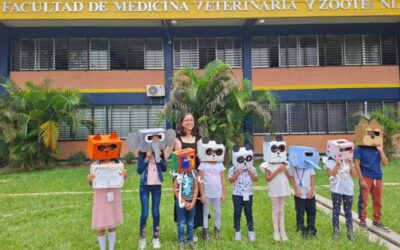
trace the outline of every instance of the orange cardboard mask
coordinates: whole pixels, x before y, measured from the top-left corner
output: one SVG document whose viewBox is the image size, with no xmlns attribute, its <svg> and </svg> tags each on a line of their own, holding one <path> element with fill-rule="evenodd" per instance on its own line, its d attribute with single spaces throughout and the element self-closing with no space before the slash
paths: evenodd
<svg viewBox="0 0 400 250">
<path fill-rule="evenodd" d="M 354 143 L 355 145 L 366 146 L 371 146 L 382 145 L 383 141 L 384 127 L 378 123 L 374 118 L 370 121 L 364 118 L 361 118 L 359 124 L 355 126 L 355 138 Z"/>
<path fill-rule="evenodd" d="M 116 159 L 120 158 L 120 154 L 121 148 L 122 143 L 117 134 L 114 130 L 110 135 L 103 135 L 97 134 L 88 136 L 87 153 L 88 157 L 93 161 L 100 160 L 105 160 Z"/>
</svg>

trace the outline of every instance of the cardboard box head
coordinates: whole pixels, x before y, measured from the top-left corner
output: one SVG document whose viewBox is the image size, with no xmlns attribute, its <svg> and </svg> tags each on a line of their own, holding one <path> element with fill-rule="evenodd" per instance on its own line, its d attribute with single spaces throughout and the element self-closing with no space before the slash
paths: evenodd
<svg viewBox="0 0 400 250">
<path fill-rule="evenodd" d="M 283 140 L 282 136 L 278 135 L 277 135 L 273 141 L 272 136 L 268 135 L 264 137 L 263 150 L 263 158 L 265 162 L 274 163 L 282 163 L 287 162 L 286 144 Z"/>
<path fill-rule="evenodd" d="M 316 150 L 316 149 L 311 147 L 297 146 L 290 146 L 289 149 L 289 161 L 291 166 L 298 168 L 308 169 L 311 168 L 315 168 L 319 169 L 319 163 L 320 159 L 319 154 Z"/>
<path fill-rule="evenodd" d="M 248 144 L 244 146 L 246 147 L 240 147 L 239 145 L 235 145 L 233 148 L 232 157 L 232 162 L 234 167 L 244 169 L 249 167 L 253 167 L 253 163 L 254 155 L 251 145 Z"/>
<path fill-rule="evenodd" d="M 88 156 L 92 161 L 103 160 L 107 160 L 120 158 L 121 147 L 122 143 L 118 136 L 117 132 L 113 131 L 110 135 L 103 135 L 97 134 L 88 136 L 87 150 L 86 151 Z"/>
<path fill-rule="evenodd" d="M 202 139 L 197 142 L 197 151 L 200 161 L 204 162 L 211 161 L 222 162 L 224 161 L 225 151 L 225 147 L 222 143 L 222 142 L 211 141 L 208 139 Z"/>
<path fill-rule="evenodd" d="M 364 118 L 361 118 L 359 124 L 355 126 L 355 139 L 354 144 L 360 146 L 374 146 L 381 145 L 383 144 L 384 128 L 383 126 L 378 123 L 374 118 L 370 121 Z"/>
<path fill-rule="evenodd" d="M 196 162 L 195 150 L 191 148 L 187 148 L 185 149 L 179 150 L 172 152 L 172 157 L 171 155 L 174 172 L 178 173 L 189 172 L 190 172 L 195 169 L 195 160 Z"/>
<path fill-rule="evenodd" d="M 333 158 L 335 160 L 342 160 L 353 159 L 354 149 L 354 145 L 352 142 L 348 141 L 345 139 L 340 139 L 336 140 L 328 140 L 327 143 L 326 155 L 329 157 Z"/>
</svg>

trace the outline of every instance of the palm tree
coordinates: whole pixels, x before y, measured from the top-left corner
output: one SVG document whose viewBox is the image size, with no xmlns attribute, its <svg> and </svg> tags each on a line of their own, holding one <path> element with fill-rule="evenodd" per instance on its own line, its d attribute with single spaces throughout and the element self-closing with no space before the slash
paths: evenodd
<svg viewBox="0 0 400 250">
<path fill-rule="evenodd" d="M 272 107 L 277 106 L 277 101 L 273 94 L 269 91 L 260 91 L 253 93 L 251 87 L 251 82 L 246 80 L 238 80 L 236 79 L 230 66 L 219 61 L 213 61 L 207 65 L 205 69 L 200 73 L 195 70 L 189 69 L 183 69 L 176 73 L 173 79 L 173 87 L 170 96 L 170 101 L 166 104 L 163 114 L 166 119 L 173 122 L 177 121 L 181 115 L 188 112 L 192 113 L 198 122 L 201 136 L 222 140 L 227 147 L 229 153 L 235 143 L 243 144 L 246 138 L 251 138 L 251 135 L 245 133 L 243 128 L 246 117 L 254 116 L 256 122 L 265 127 L 269 125 L 270 117 L 269 111 L 262 105 L 268 103 Z"/>
<path fill-rule="evenodd" d="M 35 85 L 29 81 L 25 83 L 25 88 L 21 89 L 12 80 L 7 80 L 1 85 L 6 91 L 6 95 L 0 99 L 0 140 L 8 146 L 9 165 L 16 167 L 25 169 L 36 168 L 44 168 L 50 165 L 54 162 L 57 151 L 57 142 L 59 137 L 60 125 L 64 122 L 71 126 L 75 133 L 82 124 L 89 127 L 92 125 L 91 121 L 86 119 L 83 113 L 79 110 L 79 106 L 83 104 L 82 95 L 75 90 L 63 89 L 51 89 L 48 79 L 39 85 Z"/>
</svg>

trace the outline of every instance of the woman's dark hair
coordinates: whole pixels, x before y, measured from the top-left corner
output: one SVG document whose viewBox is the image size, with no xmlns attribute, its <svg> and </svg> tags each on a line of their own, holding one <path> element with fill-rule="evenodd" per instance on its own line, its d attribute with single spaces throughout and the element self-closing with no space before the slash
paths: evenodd
<svg viewBox="0 0 400 250">
<path fill-rule="evenodd" d="M 185 136 L 186 134 L 183 127 L 182 126 L 183 121 L 185 117 L 189 115 L 193 117 L 194 121 L 194 126 L 191 132 L 192 137 L 193 136 L 197 136 L 199 135 L 197 123 L 194 117 L 191 113 L 184 113 L 179 120 L 179 123 L 177 125 L 177 130 L 179 135 L 181 136 Z"/>
</svg>

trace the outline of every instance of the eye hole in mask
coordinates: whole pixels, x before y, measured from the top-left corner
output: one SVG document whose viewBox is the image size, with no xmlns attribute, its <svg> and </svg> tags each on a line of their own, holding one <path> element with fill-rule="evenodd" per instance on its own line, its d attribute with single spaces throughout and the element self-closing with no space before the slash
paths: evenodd
<svg viewBox="0 0 400 250">
<path fill-rule="evenodd" d="M 245 159 L 243 156 L 241 156 L 237 158 L 237 162 L 242 163 L 244 163 Z"/>
<path fill-rule="evenodd" d="M 352 150 L 352 147 L 348 147 L 346 148 L 341 148 L 340 151 L 341 152 L 349 151 Z"/>
<path fill-rule="evenodd" d="M 253 156 L 250 155 L 246 157 L 246 161 L 249 162 L 253 160 Z"/>
<path fill-rule="evenodd" d="M 216 154 L 217 156 L 221 156 L 223 154 L 223 150 L 222 149 L 218 149 L 214 150 L 210 148 L 206 150 L 206 154 L 209 155 Z"/>
<path fill-rule="evenodd" d="M 307 157 L 313 157 L 314 153 L 312 152 L 306 152 L 303 154 Z"/>
<path fill-rule="evenodd" d="M 285 145 L 281 144 L 283 145 L 276 146 L 278 145 L 274 145 L 271 147 L 271 151 L 274 153 L 279 152 L 277 151 L 282 152 L 286 151 L 285 150 Z"/>
</svg>

